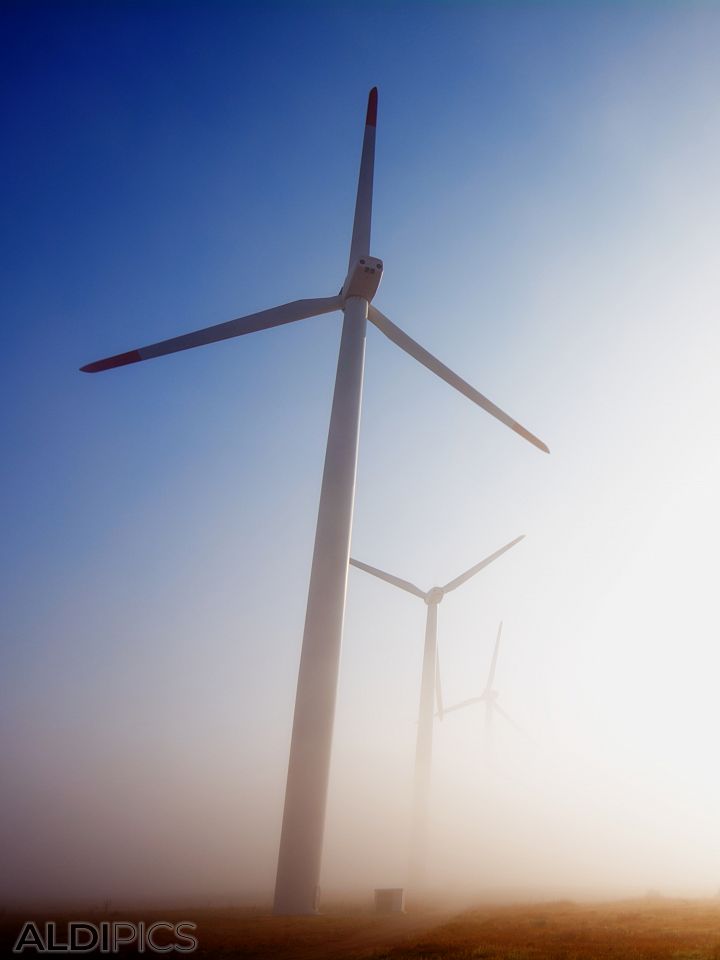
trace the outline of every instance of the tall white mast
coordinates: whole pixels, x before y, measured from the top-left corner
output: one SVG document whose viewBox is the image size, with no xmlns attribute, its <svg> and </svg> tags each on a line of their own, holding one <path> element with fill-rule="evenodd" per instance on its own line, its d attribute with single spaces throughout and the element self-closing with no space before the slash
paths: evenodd
<svg viewBox="0 0 720 960">
<path fill-rule="evenodd" d="M 368 306 L 368 299 L 353 295 L 345 300 L 343 326 L 323 475 L 297 689 L 273 911 L 280 914 L 310 913 L 318 909 L 319 883 L 340 652 L 344 615 L 355 487 Z M 375 87 L 369 95 L 349 263 L 350 272 L 357 261 L 369 257 L 377 95 Z"/>
</svg>

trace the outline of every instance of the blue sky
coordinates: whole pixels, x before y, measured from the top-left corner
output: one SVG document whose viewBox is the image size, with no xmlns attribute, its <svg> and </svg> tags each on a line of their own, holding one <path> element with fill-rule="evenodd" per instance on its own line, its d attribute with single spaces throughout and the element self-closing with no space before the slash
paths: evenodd
<svg viewBox="0 0 720 960">
<path fill-rule="evenodd" d="M 2 759 L 13 773 L 4 826 L 8 837 L 29 837 L 51 791 L 62 788 L 36 846 L 12 858 L 11 889 L 53 893 L 71 857 L 77 891 L 128 889 L 143 858 L 167 858 L 167 870 L 145 871 L 148 894 L 172 888 L 171 841 L 181 835 L 200 890 L 266 889 L 272 876 L 315 517 L 339 332 L 338 318 L 326 317 L 91 378 L 77 372 L 88 361 L 292 299 L 335 294 L 345 274 L 366 94 L 376 84 L 380 91 L 372 251 L 387 264 L 377 303 L 388 316 L 550 444 L 549 459 L 521 442 L 369 331 L 354 554 L 426 586 L 447 580 L 521 532 L 529 539 L 441 613 L 441 647 L 449 691 L 469 697 L 468 672 L 481 674 L 499 617 L 506 619 L 509 681 L 561 770 L 585 758 L 589 796 L 634 769 L 650 797 L 665 789 L 664 745 L 714 721 L 709 679 L 717 667 L 708 542 L 719 525 L 712 493 L 719 469 L 714 443 L 716 312 L 719 12 L 712 4 L 105 4 L 5 5 L 2 181 L 4 185 L 2 405 Z M 352 780 L 359 758 L 376 757 L 375 784 L 394 771 L 401 799 L 412 758 L 423 611 L 351 575 L 327 853 L 331 881 L 349 856 L 341 812 L 362 799 L 380 832 L 403 815 L 403 799 L 383 815 L 376 793 Z M 664 728 L 666 689 L 677 677 L 677 636 L 689 619 L 692 672 L 683 677 L 687 710 L 707 708 L 684 728 Z M 688 821 L 694 793 L 720 791 L 701 758 L 674 744 L 687 766 L 683 791 L 657 831 Z M 692 862 L 681 867 L 648 838 L 648 867 L 704 884 L 711 870 L 691 859 L 709 838 L 682 836 Z M 446 783 L 471 785 L 472 719 L 464 737 L 437 748 Z M 631 699 L 638 744 L 656 743 L 639 775 L 625 722 L 603 715 L 608 689 Z M 76 831 L 81 820 L 123 840 L 93 867 Z M 160 781 L 181 787 L 188 763 L 195 773 L 187 797 L 169 813 Z M 616 877 L 614 861 L 595 850 L 586 855 L 605 881 Z M 533 860 L 533 880 L 546 881 L 549 853 L 540 849 Z M 44 842 L 59 865 L 37 880 Z M 619 818 L 631 834 L 647 796 Z M 403 857 L 400 841 L 383 867 L 391 873 Z M 129 783 L 136 784 L 137 812 L 126 812 Z M 568 854 L 567 880 L 585 875 Z M 653 662 L 656 685 L 639 682 Z"/>
<path fill-rule="evenodd" d="M 637 13 L 508 6 L 381 5 L 375 16 L 353 5 L 81 5 L 39 7 L 24 5 L 6 15 L 13 42 L 4 66 L 6 149 L 3 174 L 8 224 L 3 250 L 8 328 L 2 362 L 11 460 L 8 475 L 14 571 L 27 583 L 26 561 L 46 580 L 57 570 L 53 539 L 82 556 L 90 528 L 112 531 L 119 512 L 176 469 L 189 470 L 184 452 L 165 446 L 194 427 L 206 443 L 221 426 L 205 406 L 222 373 L 243 363 L 234 405 L 246 431 L 240 443 L 263 444 L 273 420 L 258 423 L 258 391 L 269 376 L 289 380 L 288 396 L 313 389 L 312 382 L 327 374 L 335 343 L 299 329 L 189 356 L 99 383 L 76 376 L 77 365 L 91 358 L 300 296 L 326 295 L 341 283 L 351 220 L 362 110 L 369 85 L 380 84 L 382 102 L 374 241 L 398 247 L 396 289 L 408 314 L 419 292 L 413 263 L 425 256 L 438 268 L 436 277 L 422 277 L 430 295 L 451 296 L 461 276 L 441 277 L 448 261 L 441 211 L 456 209 L 460 236 L 472 233 L 475 257 L 484 260 L 482 302 L 502 310 L 502 281 L 518 282 L 507 247 L 528 242 L 508 225 L 507 209 L 536 191 L 566 183 L 569 159 L 563 135 L 568 113 L 602 85 L 608 51 L 615 56 L 649 24 Z M 505 350 L 512 330 L 500 323 L 483 327 L 483 350 Z M 98 495 L 97 474 L 110 457 L 117 486 Z M 317 459 L 317 451 L 300 451 L 295 470 Z M 130 427 L 134 448 L 128 453 L 116 442 Z M 321 415 L 306 411 L 320 439 L 325 430 Z M 485 181 L 483 193 L 463 191 L 463 183 Z"/>
</svg>

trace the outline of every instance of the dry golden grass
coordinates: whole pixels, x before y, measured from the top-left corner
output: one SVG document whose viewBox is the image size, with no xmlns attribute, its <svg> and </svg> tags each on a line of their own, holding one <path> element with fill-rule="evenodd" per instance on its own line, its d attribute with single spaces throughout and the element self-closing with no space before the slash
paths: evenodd
<svg viewBox="0 0 720 960">
<path fill-rule="evenodd" d="M 228 909 L 124 911 L 115 918 L 137 920 L 191 920 L 197 923 L 198 957 L 252 960 L 546 960 L 582 960 L 586 958 L 676 960 L 720 960 L 720 901 L 640 900 L 600 904 L 579 904 L 563 902 L 529 905 L 480 907 L 462 911 L 414 909 L 404 916 L 380 917 L 363 908 L 331 907 L 323 916 L 302 918 L 273 918 L 264 910 Z M 41 920 L 102 919 L 101 915 L 87 916 L 79 911 L 51 917 L 49 913 L 7 914 L 0 922 L 0 955 L 7 956 L 23 920 L 31 916 Z M 137 955 L 129 950 L 124 957 Z"/>
<path fill-rule="evenodd" d="M 637 958 L 672 958 L 676 960 L 720 960 L 720 904 L 714 901 L 670 901 L 660 900 L 588 905 L 563 902 L 533 906 L 519 906 L 469 910 L 428 931 L 411 943 L 404 943 L 375 954 L 374 960 L 447 960 L 550 960 L 583 960 L 591 958 L 608 958 L 630 960 Z"/>
</svg>

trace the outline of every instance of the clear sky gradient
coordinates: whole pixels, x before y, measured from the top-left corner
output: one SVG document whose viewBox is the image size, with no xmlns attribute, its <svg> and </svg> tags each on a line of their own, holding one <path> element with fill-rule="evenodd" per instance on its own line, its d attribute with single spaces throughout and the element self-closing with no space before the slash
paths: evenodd
<svg viewBox="0 0 720 960">
<path fill-rule="evenodd" d="M 269 891 L 273 877 L 317 503 L 339 335 L 339 316 L 332 315 L 92 377 L 77 372 L 82 363 L 290 300 L 337 293 L 346 268 L 367 91 L 380 87 L 372 250 L 386 265 L 376 303 L 390 318 L 549 444 L 551 457 L 540 454 L 369 330 L 353 554 L 426 587 L 448 580 L 522 532 L 528 539 L 440 606 L 440 652 L 447 700 L 480 693 L 499 618 L 506 622 L 497 680 L 502 702 L 536 742 L 529 748 L 498 727 L 494 762 L 483 755 L 480 716 L 467 710 L 437 728 L 433 872 L 439 885 L 661 889 L 714 893 L 720 882 L 720 784 L 714 746 L 720 719 L 717 591 L 718 387 L 720 7 L 711 3 L 5 4 L 2 11 L 2 240 L 0 682 L 2 896 L 224 896 Z M 403 881 L 424 612 L 422 603 L 352 570 L 342 662 L 323 884 L 384 885 Z"/>
</svg>

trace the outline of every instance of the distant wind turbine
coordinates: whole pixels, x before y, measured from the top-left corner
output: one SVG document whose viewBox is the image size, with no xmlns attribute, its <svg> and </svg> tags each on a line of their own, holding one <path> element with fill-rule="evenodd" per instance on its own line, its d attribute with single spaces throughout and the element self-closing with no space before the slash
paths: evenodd
<svg viewBox="0 0 720 960">
<path fill-rule="evenodd" d="M 529 739 L 528 735 L 522 729 L 498 703 L 499 692 L 493 687 L 495 676 L 503 624 L 501 620 L 499 626 L 492 657 L 490 669 L 483 692 L 478 696 L 464 700 L 449 707 L 443 708 L 442 703 L 438 704 L 438 715 L 441 719 L 447 714 L 481 702 L 485 707 L 485 731 L 488 744 L 492 735 L 492 728 L 493 714 L 497 713 L 509 723 L 523 736 Z"/>
<path fill-rule="evenodd" d="M 416 751 L 414 797 L 410 860 L 410 881 L 416 887 L 421 887 L 425 882 L 427 830 L 431 774 L 433 727 L 436 701 L 439 715 L 443 716 L 442 702 L 437 645 L 437 607 L 446 595 L 466 582 L 522 540 L 525 535 L 521 535 L 443 586 L 436 586 L 425 592 L 412 583 L 352 558 L 350 564 L 378 578 L 423 600 L 427 607 Z"/>
<path fill-rule="evenodd" d="M 273 909 L 276 914 L 304 914 L 317 912 L 323 835 L 353 512 L 367 320 L 417 361 L 540 450 L 549 452 L 545 444 L 417 343 L 372 305 L 383 271 L 383 262 L 369 253 L 378 95 L 374 87 L 368 98 L 348 270 L 338 296 L 298 300 L 90 363 L 80 369 L 84 372 L 96 373 L 339 310 L 344 316 L 322 482 L 299 671 Z"/>
</svg>

